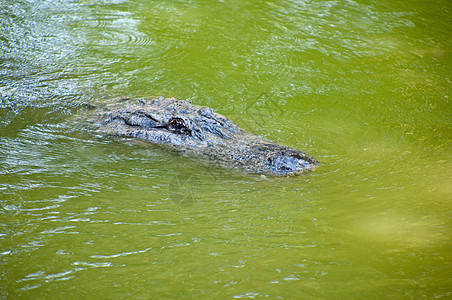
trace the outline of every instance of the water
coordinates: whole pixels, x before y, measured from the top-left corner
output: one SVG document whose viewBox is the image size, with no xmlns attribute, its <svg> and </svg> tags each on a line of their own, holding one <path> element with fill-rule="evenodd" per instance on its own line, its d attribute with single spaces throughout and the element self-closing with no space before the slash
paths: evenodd
<svg viewBox="0 0 452 300">
<path fill-rule="evenodd" d="M 451 225 L 452 175 L 451 45 L 452 7 L 448 0 L 424 1 L 212 1 L 43 1 L 3 0 L 0 4 L 0 92 L 1 298 L 179 298 L 396 299 L 450 298 L 452 293 Z M 293 177 L 267 177 L 224 168 L 140 142 L 106 136 L 77 124 L 77 115 L 85 103 L 94 103 L 114 96 L 172 96 L 212 107 L 253 133 L 308 152 L 322 162 L 317 172 Z"/>
</svg>

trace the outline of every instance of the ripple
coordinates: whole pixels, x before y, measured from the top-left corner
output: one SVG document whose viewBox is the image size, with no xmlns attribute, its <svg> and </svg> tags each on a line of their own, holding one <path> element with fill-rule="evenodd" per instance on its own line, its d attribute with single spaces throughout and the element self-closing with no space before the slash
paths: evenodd
<svg viewBox="0 0 452 300">
<path fill-rule="evenodd" d="M 113 23 L 113 20 L 105 19 L 95 19 L 91 20 L 88 20 L 81 24 L 87 27 L 98 28 L 111 28 Z"/>
<path fill-rule="evenodd" d="M 148 36 L 142 33 L 138 34 L 129 36 L 131 37 L 130 43 L 133 44 L 140 45 L 144 46 L 151 45 L 155 44 L 155 41 L 153 40 Z"/>
<path fill-rule="evenodd" d="M 0 126 L 8 126 L 16 119 L 21 119 L 20 112 L 30 107 L 47 108 L 52 107 L 63 112 L 75 101 L 80 98 L 77 82 L 74 78 L 67 74 L 66 70 L 77 64 L 76 59 L 78 50 L 75 46 L 73 33 L 67 25 L 65 16 L 78 14 L 77 6 L 63 5 L 56 9 L 50 1 L 46 1 L 29 3 L 25 1 L 16 1 L 8 0 L 0 13 L 0 26 L 3 30 L 0 34 L 0 47 L 2 51 L 2 57 L 0 61 L 0 107 L 9 109 L 9 113 L 0 122 Z"/>
<path fill-rule="evenodd" d="M 385 38 L 394 28 L 411 28 L 415 26 L 408 18 L 412 14 L 397 12 L 389 13 L 378 11 L 374 8 L 350 1 L 346 3 L 335 1 L 316 2 L 292 0 L 283 5 L 276 7 L 273 13 L 273 19 L 275 23 L 275 28 L 279 28 L 281 32 L 278 36 L 285 35 L 293 37 L 294 42 L 284 46 L 301 52 L 310 51 L 317 51 L 323 54 L 335 56 L 339 59 L 348 59 L 352 57 L 366 57 L 386 54 L 395 51 L 401 42 Z"/>
<path fill-rule="evenodd" d="M 153 249 L 152 247 L 148 247 L 148 248 L 140 250 L 132 251 L 127 251 L 115 254 L 109 255 L 91 255 L 91 258 L 97 258 L 101 259 L 112 258 L 122 257 L 132 255 L 138 254 L 145 253 Z"/>
<path fill-rule="evenodd" d="M 138 26 L 141 22 L 139 20 L 135 19 L 128 13 L 116 11 L 112 11 L 95 16 L 92 19 L 81 22 L 81 26 L 88 27 L 92 29 L 91 35 L 93 42 L 100 46 L 113 46 L 117 45 L 130 44 L 144 46 L 152 45 L 156 42 L 145 33 L 139 31 Z"/>
<path fill-rule="evenodd" d="M 101 31 L 94 34 L 93 39 L 98 46 L 112 46 L 128 44 L 144 46 L 149 46 L 155 44 L 155 42 L 152 38 L 145 34 L 141 32 L 133 31 L 128 31 L 111 30 L 107 31 Z"/>
</svg>

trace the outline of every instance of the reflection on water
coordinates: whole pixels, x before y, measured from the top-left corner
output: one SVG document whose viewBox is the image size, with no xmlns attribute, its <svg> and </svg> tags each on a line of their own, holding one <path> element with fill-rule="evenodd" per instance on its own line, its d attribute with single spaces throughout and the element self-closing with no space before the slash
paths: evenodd
<svg viewBox="0 0 452 300">
<path fill-rule="evenodd" d="M 142 297 L 175 298 L 317 298 L 445 298 L 450 295 L 450 277 L 451 143 L 450 68 L 451 64 L 450 5 L 444 0 L 425 3 L 330 1 L 152 1 L 6 1 L 0 3 L 0 229 L 1 297 L 6 298 Z M 248 130 L 315 155 L 323 163 L 316 172 L 288 178 L 246 174 L 141 142 L 105 136 L 82 123 L 83 103 L 103 102 L 111 96 L 155 95 L 174 96 L 212 107 Z"/>
<path fill-rule="evenodd" d="M 56 109 L 68 102 L 74 101 L 80 98 L 76 90 L 76 83 L 72 80 L 75 72 L 74 62 L 78 55 L 78 49 L 74 44 L 68 27 L 63 20 L 72 16 L 67 14 L 73 5 L 60 2 L 58 6 L 52 1 L 7 1 L 2 3 L 1 15 L 0 19 L 2 31 L 1 30 L 0 46 L 2 50 L 0 74 L 1 85 L 0 90 L 2 98 L 2 109 L 10 109 L 13 114 L 17 114 L 22 109 L 29 106 L 38 107 L 52 107 Z M 5 121 L 10 118 L 1 118 Z"/>
</svg>

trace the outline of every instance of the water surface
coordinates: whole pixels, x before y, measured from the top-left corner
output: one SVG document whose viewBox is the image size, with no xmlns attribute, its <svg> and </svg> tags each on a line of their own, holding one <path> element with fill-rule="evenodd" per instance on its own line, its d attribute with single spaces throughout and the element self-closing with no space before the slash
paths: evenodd
<svg viewBox="0 0 452 300">
<path fill-rule="evenodd" d="M 4 0 L 0 5 L 0 119 L 1 281 L 0 298 L 179 298 L 396 299 L 450 298 L 452 291 L 451 218 L 452 182 L 452 112 L 451 107 L 452 35 L 452 6 L 448 0 L 422 1 L 298 1 L 292 0 L 252 1 L 128 1 L 124 0 L 52 1 Z M 172 96 L 212 107 L 253 133 L 308 152 L 323 163 L 315 172 L 301 176 L 273 177 L 227 169 L 141 142 L 107 136 L 77 123 L 85 104 L 101 102 L 114 96 Z"/>
</svg>

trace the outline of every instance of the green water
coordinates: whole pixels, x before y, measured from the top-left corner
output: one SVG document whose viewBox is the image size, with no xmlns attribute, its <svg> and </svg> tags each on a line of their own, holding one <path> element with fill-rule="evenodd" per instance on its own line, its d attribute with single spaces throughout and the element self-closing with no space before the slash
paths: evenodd
<svg viewBox="0 0 452 300">
<path fill-rule="evenodd" d="M 0 5 L 0 256 L 0 298 L 11 299 L 111 298 L 184 299 L 282 298 L 287 299 L 450 299 L 452 295 L 452 99 L 452 5 L 450 0 L 414 1 L 307 1 L 286 0 L 172 1 L 119 0 L 49 1 L 1 0 Z M 171 96 L 211 107 L 249 131 L 310 153 L 322 163 L 314 173 L 292 177 L 267 177 L 224 168 L 190 157 L 185 157 L 148 144 L 106 136 L 77 125 L 77 114 L 82 103 L 100 102 L 113 96 Z"/>
</svg>

